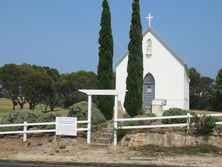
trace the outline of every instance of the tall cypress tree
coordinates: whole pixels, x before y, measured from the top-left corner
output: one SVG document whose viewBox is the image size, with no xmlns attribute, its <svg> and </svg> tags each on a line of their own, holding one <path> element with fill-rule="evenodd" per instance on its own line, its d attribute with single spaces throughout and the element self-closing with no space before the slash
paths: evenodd
<svg viewBox="0 0 222 167">
<path fill-rule="evenodd" d="M 113 41 L 111 25 L 111 17 L 109 5 L 107 0 L 104 0 L 102 4 L 103 9 L 102 11 L 101 22 L 100 24 L 101 28 L 99 34 L 99 61 L 97 69 L 97 75 L 98 79 L 97 88 L 100 89 L 113 89 L 114 87 L 113 74 L 113 67 L 112 69 L 113 61 Z M 98 107 L 107 119 L 111 119 L 113 115 L 114 98 L 111 96 L 99 96 L 98 99 Z"/>
<path fill-rule="evenodd" d="M 133 10 L 132 14 L 130 32 L 130 41 L 128 45 L 128 52 L 129 50 L 128 59 L 128 64 L 127 69 L 128 75 L 126 81 L 126 89 L 128 90 L 126 93 L 124 105 L 125 108 L 127 113 L 132 117 L 142 113 L 142 96 L 143 76 L 143 63 L 142 42 L 142 29 L 140 17 L 140 9 L 139 0 L 134 0 L 132 4 L 132 10 Z"/>
</svg>

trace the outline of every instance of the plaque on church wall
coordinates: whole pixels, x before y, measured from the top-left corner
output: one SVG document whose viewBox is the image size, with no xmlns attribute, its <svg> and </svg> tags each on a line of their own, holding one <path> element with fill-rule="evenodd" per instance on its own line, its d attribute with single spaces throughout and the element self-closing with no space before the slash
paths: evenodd
<svg viewBox="0 0 222 167">
<path fill-rule="evenodd" d="M 75 117 L 56 117 L 56 135 L 72 136 L 77 136 L 77 118 Z"/>
<path fill-rule="evenodd" d="M 151 93 L 152 91 L 151 87 L 150 89 L 149 87 L 147 90 L 148 93 Z"/>
</svg>

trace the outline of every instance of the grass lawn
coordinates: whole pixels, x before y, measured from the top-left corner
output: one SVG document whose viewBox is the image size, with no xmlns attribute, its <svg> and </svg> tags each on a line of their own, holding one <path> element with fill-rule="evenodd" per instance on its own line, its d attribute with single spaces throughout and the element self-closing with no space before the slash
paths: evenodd
<svg viewBox="0 0 222 167">
<path fill-rule="evenodd" d="M 132 148 L 133 150 L 138 151 L 144 155 L 160 155 L 158 154 L 165 155 L 192 155 L 209 154 L 221 154 L 222 152 L 222 148 L 216 147 L 217 146 L 207 145 L 201 145 L 193 146 L 175 147 L 168 147 L 153 145 L 145 145 L 147 146 L 136 147 Z"/>
<path fill-rule="evenodd" d="M 12 103 L 9 99 L 5 98 L 0 98 L 0 118 L 1 118 L 7 114 L 8 113 L 12 111 Z M 57 112 L 59 112 L 63 115 L 61 116 L 66 116 L 68 112 L 68 110 L 66 109 L 64 109 L 60 107 L 56 107 L 55 110 Z M 35 110 L 40 111 L 44 111 L 44 104 L 40 104 L 36 106 Z M 29 109 L 29 105 L 27 103 L 24 105 L 24 109 Z M 17 104 L 16 109 L 19 109 L 19 105 L 18 106 Z"/>
<path fill-rule="evenodd" d="M 7 108 L 5 108 L 1 106 L 0 109 L 0 118 L 7 114 L 7 113 L 11 111 L 11 109 Z"/>
</svg>

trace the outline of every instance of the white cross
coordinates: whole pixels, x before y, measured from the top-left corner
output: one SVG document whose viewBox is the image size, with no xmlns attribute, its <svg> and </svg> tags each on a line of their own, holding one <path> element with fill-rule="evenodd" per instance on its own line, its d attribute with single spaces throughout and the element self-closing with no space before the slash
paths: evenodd
<svg viewBox="0 0 222 167">
<path fill-rule="evenodd" d="M 151 27 L 151 19 L 155 18 L 152 16 L 151 16 L 150 12 L 148 16 L 149 17 L 145 17 L 148 19 L 148 26 Z"/>
</svg>

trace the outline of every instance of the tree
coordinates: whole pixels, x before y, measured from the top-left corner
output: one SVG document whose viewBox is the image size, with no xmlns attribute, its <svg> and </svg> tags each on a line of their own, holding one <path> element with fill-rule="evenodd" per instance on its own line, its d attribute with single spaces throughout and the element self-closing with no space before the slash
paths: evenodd
<svg viewBox="0 0 222 167">
<path fill-rule="evenodd" d="M 218 72 L 218 75 L 217 73 L 215 84 L 216 82 L 215 87 L 215 93 L 213 103 L 213 110 L 220 111 L 222 111 L 222 70 L 221 68 Z"/>
<path fill-rule="evenodd" d="M 40 103 L 44 97 L 44 93 L 48 91 L 47 90 L 50 85 L 51 78 L 47 75 L 46 74 L 33 69 L 26 74 L 27 75 L 22 76 L 21 81 L 22 88 L 21 86 L 21 88 L 24 95 L 24 96 L 29 104 L 29 109 L 34 110 L 36 106 L 36 105 Z"/>
<path fill-rule="evenodd" d="M 208 77 L 201 76 L 201 75 L 195 68 L 191 68 L 189 69 L 190 79 L 190 107 L 191 109 L 208 110 L 212 109 L 212 103 L 213 101 L 215 88 L 214 87 L 214 80 Z"/>
<path fill-rule="evenodd" d="M 201 77 L 199 72 L 194 68 L 190 68 L 189 70 L 190 78 L 190 108 L 193 109 L 198 109 L 199 101 L 200 91 L 199 87 L 200 79 Z"/>
<path fill-rule="evenodd" d="M 94 89 L 96 88 L 96 84 L 97 78 L 96 74 L 92 72 L 82 71 L 72 72 L 74 73 L 63 74 L 61 75 L 61 79 L 59 82 L 59 92 L 61 92 L 62 97 L 64 105 L 64 107 L 68 107 L 75 103 L 79 102 L 80 101 L 87 100 L 87 96 L 85 94 L 78 91 L 80 89 Z"/>
<path fill-rule="evenodd" d="M 42 92 L 44 96 L 43 95 L 42 101 L 45 105 L 45 111 L 47 111 L 49 105 L 50 111 L 53 111 L 56 106 L 58 103 L 60 99 L 62 93 L 60 87 L 60 76 L 59 72 L 55 69 L 54 68 L 37 66 L 35 65 L 33 65 L 29 67 L 31 67 L 36 70 L 49 76 L 50 77 L 49 82 L 49 84 L 47 88 L 46 87 L 44 92 Z"/>
<path fill-rule="evenodd" d="M 20 105 L 20 109 L 22 109 L 25 103 L 26 102 L 23 94 L 21 90 L 22 85 L 21 84 L 21 77 L 27 72 L 26 69 L 18 65 L 14 64 L 7 64 L 0 68 L 0 75 L 1 89 L 3 93 L 11 99 L 13 106 L 13 110 L 15 110 L 15 105 L 18 104 Z"/>
<path fill-rule="evenodd" d="M 218 72 L 218 73 L 216 77 L 216 84 L 218 88 L 218 89 L 222 90 L 222 70 L 221 68 Z"/>
<path fill-rule="evenodd" d="M 214 79 L 212 79 L 208 77 L 201 77 L 200 83 L 199 83 L 201 91 L 200 92 L 200 96 L 199 109 L 204 110 L 211 110 L 212 106 L 212 101 L 214 94 Z"/>
<path fill-rule="evenodd" d="M 126 93 L 124 105 L 125 108 L 127 113 L 132 117 L 142 113 L 142 96 L 143 76 L 143 63 L 142 42 L 142 28 L 140 18 L 140 9 L 139 0 L 134 0 L 132 6 L 132 10 L 133 10 L 132 14 L 130 32 L 130 41 L 128 47 L 128 53 L 129 51 L 128 58 L 128 64 L 127 69 L 128 75 L 126 81 L 126 89 L 128 90 Z"/>
<path fill-rule="evenodd" d="M 109 5 L 107 0 L 103 0 L 102 7 L 103 7 L 100 26 L 101 26 L 101 28 L 99 34 L 99 60 L 97 70 L 97 79 L 98 77 L 97 88 L 100 89 L 113 89 L 114 87 L 113 74 L 113 67 L 112 69 L 113 63 L 113 41 L 111 25 L 111 17 Z M 99 96 L 98 99 L 98 107 L 107 119 L 111 119 L 113 115 L 113 112 L 114 100 L 112 96 Z"/>
</svg>

